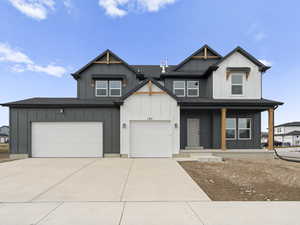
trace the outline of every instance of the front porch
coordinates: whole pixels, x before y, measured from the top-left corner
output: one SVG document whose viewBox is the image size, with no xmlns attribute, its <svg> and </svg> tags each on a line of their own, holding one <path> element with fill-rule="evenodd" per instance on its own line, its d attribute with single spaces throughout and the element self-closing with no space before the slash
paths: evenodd
<svg viewBox="0 0 300 225">
<path fill-rule="evenodd" d="M 204 107 L 198 106 L 196 107 L 181 107 L 180 118 L 180 142 L 181 154 L 197 152 L 202 153 L 220 153 L 220 151 L 224 151 L 231 152 L 235 154 L 240 151 L 250 150 L 251 154 L 255 152 L 263 152 L 261 144 L 261 112 L 268 111 L 268 150 L 272 150 L 274 141 L 274 106 L 266 107 L 260 107 L 256 106 L 248 107 L 243 106 L 225 107 Z"/>
</svg>

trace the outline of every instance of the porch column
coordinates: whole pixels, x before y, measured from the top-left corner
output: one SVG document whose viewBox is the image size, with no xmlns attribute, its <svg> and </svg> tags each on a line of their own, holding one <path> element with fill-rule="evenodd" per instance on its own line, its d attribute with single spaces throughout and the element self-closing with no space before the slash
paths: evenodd
<svg viewBox="0 0 300 225">
<path fill-rule="evenodd" d="M 268 111 L 268 150 L 273 150 L 274 146 L 274 108 L 269 108 Z"/>
<path fill-rule="evenodd" d="M 227 110 L 226 108 L 222 108 L 221 111 L 221 149 L 225 151 L 226 149 L 226 114 Z"/>
</svg>

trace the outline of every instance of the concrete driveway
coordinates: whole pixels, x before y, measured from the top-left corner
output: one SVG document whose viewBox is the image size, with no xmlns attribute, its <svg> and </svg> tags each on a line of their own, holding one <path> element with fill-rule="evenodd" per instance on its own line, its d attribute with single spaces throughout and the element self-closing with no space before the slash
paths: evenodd
<svg viewBox="0 0 300 225">
<path fill-rule="evenodd" d="M 96 159 L 86 158 L 78 159 L 32 158 L 28 159 L 15 161 L 0 164 L 0 202 L 70 202 L 93 201 L 101 202 L 140 201 L 208 201 L 209 199 L 206 194 L 202 191 L 179 165 L 172 159 L 124 159 L 116 158 Z"/>
<path fill-rule="evenodd" d="M 96 225 L 100 224 L 111 225 L 205 225 L 253 225 L 257 224 L 282 225 L 298 224 L 300 202 L 211 202 L 204 192 L 199 188 L 178 164 L 173 159 L 27 159 L 5 163 L 0 163 L 0 224 L 11 225 Z"/>
</svg>

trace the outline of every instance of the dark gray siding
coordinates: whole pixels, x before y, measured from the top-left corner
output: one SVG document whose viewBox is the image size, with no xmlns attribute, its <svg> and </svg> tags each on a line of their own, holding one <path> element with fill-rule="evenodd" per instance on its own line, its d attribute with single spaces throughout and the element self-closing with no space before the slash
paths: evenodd
<svg viewBox="0 0 300 225">
<path fill-rule="evenodd" d="M 200 146 L 203 146 L 205 148 L 220 149 L 221 144 L 221 114 L 220 110 L 188 110 L 181 110 L 181 123 L 180 146 L 183 150 L 187 145 L 187 118 L 200 118 Z M 253 149 L 261 148 L 261 111 L 229 110 L 227 114 L 227 118 L 252 118 L 252 136 L 251 140 L 227 140 L 227 149 L 244 149 L 255 148 Z"/>
<path fill-rule="evenodd" d="M 212 112 L 207 110 L 181 110 L 181 116 L 180 120 L 181 125 L 180 130 L 180 145 L 181 149 L 184 149 L 187 145 L 187 119 L 190 118 L 195 118 L 200 119 L 200 146 L 202 146 L 205 148 L 211 148 L 212 144 L 212 137 L 211 132 L 212 134 L 212 129 L 211 123 L 212 125 Z"/>
<path fill-rule="evenodd" d="M 120 153 L 120 115 L 119 108 L 65 108 L 63 114 L 58 112 L 61 109 L 45 108 L 36 109 L 28 108 L 11 108 L 10 111 L 11 141 L 10 145 L 12 154 L 27 154 L 31 155 L 31 122 L 83 122 L 92 121 L 103 122 L 103 149 L 104 153 Z"/>
<path fill-rule="evenodd" d="M 96 97 L 95 94 L 95 87 L 93 86 L 93 82 L 92 75 L 106 75 L 104 76 L 111 75 L 125 75 L 126 77 L 125 81 L 122 87 L 122 94 L 126 93 L 137 85 L 138 85 L 138 81 L 135 74 L 125 66 L 121 64 L 108 64 L 110 65 L 102 64 L 95 64 L 91 66 L 81 74 L 81 76 L 78 80 L 78 88 L 77 93 L 78 91 L 78 97 L 82 99 L 97 99 L 101 100 L 106 99 L 112 99 L 110 98 Z"/>
<path fill-rule="evenodd" d="M 227 148 L 230 149 L 235 149 L 256 148 L 261 148 L 261 113 L 256 111 L 228 111 L 227 116 L 229 118 L 251 118 L 252 120 L 252 136 L 251 140 L 228 140 L 227 143 Z"/>
<path fill-rule="evenodd" d="M 180 80 L 192 80 L 199 81 L 199 97 L 197 98 L 207 98 L 211 96 L 210 92 L 211 93 L 212 92 L 208 82 L 208 79 L 206 78 L 199 79 L 187 78 L 188 79 L 182 78 L 177 78 L 172 79 L 168 78 L 169 79 L 165 79 L 165 87 L 171 91 L 173 94 L 173 81 Z M 196 98 L 198 97 L 186 97 L 186 99 L 191 99 Z"/>
</svg>

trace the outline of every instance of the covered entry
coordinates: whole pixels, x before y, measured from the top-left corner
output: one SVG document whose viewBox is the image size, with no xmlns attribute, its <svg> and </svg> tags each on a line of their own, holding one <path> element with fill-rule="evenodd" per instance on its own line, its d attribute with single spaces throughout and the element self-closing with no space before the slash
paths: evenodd
<svg viewBox="0 0 300 225">
<path fill-rule="evenodd" d="M 135 88 L 132 93 L 125 97 L 124 102 L 120 109 L 121 113 L 121 155 L 131 157 L 172 157 L 173 154 L 179 154 L 180 116 L 180 111 L 175 96 L 157 82 L 149 79 L 145 81 Z"/>
<path fill-rule="evenodd" d="M 31 127 L 32 145 L 32 157 L 103 157 L 103 127 L 101 122 L 33 122 Z"/>
</svg>

